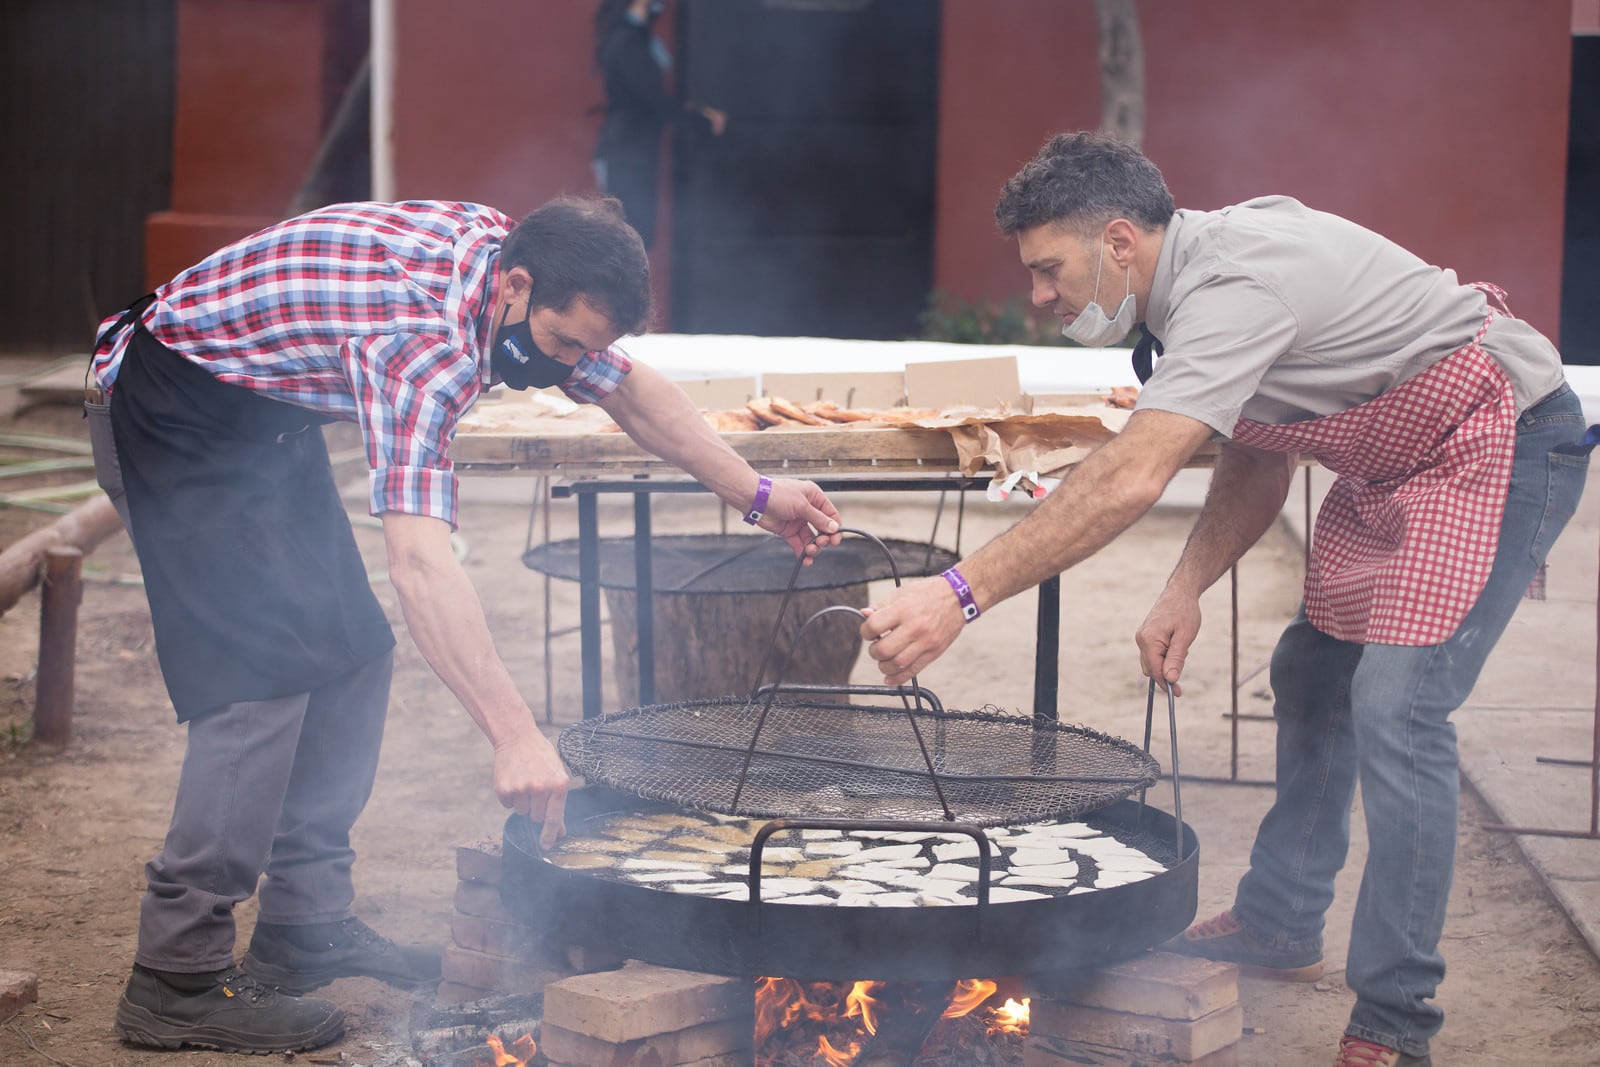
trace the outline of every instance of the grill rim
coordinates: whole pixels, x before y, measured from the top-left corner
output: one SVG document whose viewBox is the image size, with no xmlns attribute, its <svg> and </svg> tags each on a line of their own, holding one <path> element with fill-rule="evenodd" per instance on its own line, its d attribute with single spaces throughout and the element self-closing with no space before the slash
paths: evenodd
<svg viewBox="0 0 1600 1067">
<path fill-rule="evenodd" d="M 1092 892 L 1037 900 L 954 907 L 863 907 L 726 901 L 611 880 L 580 869 L 561 868 L 545 861 L 537 845 L 539 827 L 515 813 L 504 824 L 501 900 L 513 914 L 578 944 L 669 967 L 734 976 L 774 975 L 805 980 L 937 980 L 1019 974 L 1047 974 L 1108 965 L 1160 944 L 1185 930 L 1197 913 L 1199 842 L 1191 827 L 1182 825 L 1183 856 L 1161 875 Z M 568 792 L 567 814 L 575 822 L 606 814 L 672 812 L 679 808 L 590 784 Z M 1092 816 L 1131 829 L 1139 828 L 1140 804 L 1126 798 Z M 1143 806 L 1144 830 L 1159 837 L 1180 831 L 1176 818 L 1147 804 Z"/>
</svg>

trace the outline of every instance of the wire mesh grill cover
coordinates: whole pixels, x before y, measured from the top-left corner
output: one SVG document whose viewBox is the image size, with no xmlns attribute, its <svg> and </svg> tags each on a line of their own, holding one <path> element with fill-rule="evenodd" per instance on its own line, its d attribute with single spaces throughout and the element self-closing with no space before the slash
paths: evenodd
<svg viewBox="0 0 1600 1067">
<path fill-rule="evenodd" d="M 936 820 L 946 816 L 905 707 L 781 698 L 771 705 L 735 808 L 734 796 L 763 701 L 731 697 L 629 709 L 571 725 L 560 737 L 559 750 L 572 772 L 624 792 L 701 811 L 771 818 L 809 817 Z M 985 826 L 1074 818 L 1106 806 L 1156 781 L 1160 768 L 1150 756 L 1128 742 L 1077 725 L 993 712 L 938 712 L 927 709 L 913 712 L 951 814 L 958 820 Z"/>
</svg>

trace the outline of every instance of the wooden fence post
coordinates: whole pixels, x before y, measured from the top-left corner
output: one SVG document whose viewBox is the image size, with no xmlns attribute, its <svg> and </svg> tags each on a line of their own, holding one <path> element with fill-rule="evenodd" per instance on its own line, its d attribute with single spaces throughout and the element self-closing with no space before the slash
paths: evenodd
<svg viewBox="0 0 1600 1067">
<path fill-rule="evenodd" d="M 82 592 L 81 573 L 83 551 L 74 547 L 53 546 L 45 551 L 45 572 L 41 600 L 41 622 L 34 719 L 34 739 L 48 744 L 65 745 L 70 741 L 72 730 L 77 614 Z"/>
</svg>

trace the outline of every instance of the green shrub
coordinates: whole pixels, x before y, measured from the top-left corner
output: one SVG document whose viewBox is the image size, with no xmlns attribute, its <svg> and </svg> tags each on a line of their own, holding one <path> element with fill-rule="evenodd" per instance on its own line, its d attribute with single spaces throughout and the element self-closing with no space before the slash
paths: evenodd
<svg viewBox="0 0 1600 1067">
<path fill-rule="evenodd" d="M 1008 344 L 1074 346 L 1061 335 L 1054 317 L 1043 318 L 1034 313 L 1022 296 L 1003 302 L 991 300 L 970 301 L 948 293 L 936 291 L 930 295 L 928 305 L 920 316 L 921 339 L 966 344 Z"/>
</svg>

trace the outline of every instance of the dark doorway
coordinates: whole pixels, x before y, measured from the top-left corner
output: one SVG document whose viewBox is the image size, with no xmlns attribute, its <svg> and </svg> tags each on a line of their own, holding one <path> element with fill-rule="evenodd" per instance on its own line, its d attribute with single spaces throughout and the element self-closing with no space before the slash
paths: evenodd
<svg viewBox="0 0 1600 1067">
<path fill-rule="evenodd" d="M 87 352 L 100 317 L 144 292 L 144 225 L 147 214 L 169 207 L 171 188 L 176 0 L 54 0 L 0 5 L 0 144 L 5 144 L 6 164 L 0 168 L 0 201 L 8 205 L 9 252 L 0 286 L 0 347 Z"/>
<path fill-rule="evenodd" d="M 1561 348 L 1564 362 L 1588 365 L 1600 364 L 1600 35 L 1574 36 L 1566 197 L 1561 327 Z"/>
<path fill-rule="evenodd" d="M 724 109 L 730 116 L 725 136 L 681 139 L 674 151 L 673 329 L 686 332 L 897 338 L 913 335 L 931 283 L 931 268 L 940 6 L 935 0 L 685 0 L 679 10 L 680 91 L 687 100 Z"/>
</svg>

